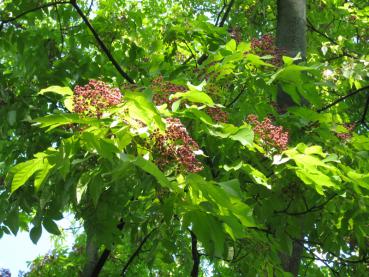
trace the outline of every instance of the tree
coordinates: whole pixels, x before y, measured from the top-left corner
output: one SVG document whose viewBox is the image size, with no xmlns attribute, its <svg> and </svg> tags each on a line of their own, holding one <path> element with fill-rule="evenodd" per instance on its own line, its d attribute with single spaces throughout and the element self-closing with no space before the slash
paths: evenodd
<svg viewBox="0 0 369 277">
<path fill-rule="evenodd" d="M 98 1 L 2 1 L 0 14 L 1 88 L 1 117 L 0 168 L 2 174 L 0 198 L 0 234 L 28 230 L 32 241 L 37 243 L 44 227 L 50 234 L 61 235 L 57 222 L 67 211 L 82 222 L 84 232 L 78 235 L 73 250 L 58 247 L 51 253 L 34 261 L 27 276 L 55 275 L 110 276 L 188 275 L 251 276 L 365 276 L 368 270 L 368 166 L 369 144 L 367 114 L 369 104 L 368 89 L 367 11 L 362 1 L 314 1 L 308 4 L 301 0 L 255 2 L 251 1 L 119 1 L 102 0 Z"/>
</svg>

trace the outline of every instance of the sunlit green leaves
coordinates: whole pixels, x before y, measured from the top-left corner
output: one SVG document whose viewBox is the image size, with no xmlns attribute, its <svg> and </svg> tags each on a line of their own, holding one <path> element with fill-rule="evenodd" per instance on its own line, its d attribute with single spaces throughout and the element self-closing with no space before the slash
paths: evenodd
<svg viewBox="0 0 369 277">
<path fill-rule="evenodd" d="M 45 179 L 48 173 L 52 167 L 49 163 L 47 159 L 47 154 L 43 153 L 39 153 L 35 155 L 35 159 L 30 160 L 22 163 L 17 164 L 16 166 L 12 168 L 12 172 L 14 175 L 12 179 L 11 189 L 12 193 L 25 184 L 32 175 L 36 174 L 34 185 L 37 191 Z"/>
</svg>

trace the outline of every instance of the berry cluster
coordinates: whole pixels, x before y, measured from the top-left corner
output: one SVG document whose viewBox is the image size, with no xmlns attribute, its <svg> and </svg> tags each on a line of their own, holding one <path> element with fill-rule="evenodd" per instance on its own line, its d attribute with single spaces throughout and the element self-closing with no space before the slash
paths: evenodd
<svg viewBox="0 0 369 277">
<path fill-rule="evenodd" d="M 273 125 L 271 119 L 267 117 L 263 121 L 259 121 L 257 116 L 251 113 L 247 118 L 250 123 L 253 127 L 254 132 L 261 140 L 265 146 L 274 148 L 280 150 L 285 150 L 287 147 L 289 138 L 288 137 L 288 132 L 284 132 L 282 126 L 277 126 Z"/>
<path fill-rule="evenodd" d="M 225 123 L 228 122 L 228 113 L 224 111 L 219 107 L 208 107 L 206 110 L 206 112 L 214 121 L 221 122 Z"/>
<path fill-rule="evenodd" d="M 101 81 L 94 80 L 90 80 L 89 83 L 84 86 L 79 86 L 77 85 L 74 89 L 74 112 L 88 116 L 100 118 L 104 110 L 109 107 L 117 105 L 121 102 L 122 94 L 118 88 L 113 88 L 107 84 Z"/>
<path fill-rule="evenodd" d="M 162 134 L 158 132 L 153 135 L 154 141 L 154 147 L 158 152 L 160 156 L 156 161 L 159 167 L 163 169 L 165 165 L 175 162 L 185 169 L 186 171 L 194 173 L 201 171 L 203 168 L 202 164 L 196 158 L 195 151 L 199 151 L 199 146 L 189 135 L 185 127 L 178 118 L 166 118 L 167 128 L 166 132 Z"/>
<path fill-rule="evenodd" d="M 151 89 L 155 92 L 157 92 L 153 97 L 153 101 L 156 105 L 160 106 L 161 105 L 166 104 L 170 107 L 175 101 L 175 99 L 169 99 L 170 95 L 173 93 L 179 92 L 183 92 L 187 91 L 186 87 L 179 85 L 174 84 L 170 82 L 164 80 L 162 76 L 158 77 L 152 81 Z"/>
<path fill-rule="evenodd" d="M 257 55 L 262 56 L 269 55 L 273 56 L 271 63 L 277 66 L 281 66 L 283 63 L 282 59 L 283 53 L 283 51 L 282 51 L 275 46 L 275 40 L 273 36 L 266 34 L 267 35 L 263 35 L 260 39 L 254 38 L 251 41 L 251 47 L 252 49 Z"/>
<path fill-rule="evenodd" d="M 344 127 L 349 131 L 346 133 L 336 133 L 336 136 L 342 140 L 347 140 L 352 138 L 352 133 L 354 129 L 356 126 L 356 124 L 354 123 L 347 123 L 349 124 L 344 124 Z"/>
</svg>

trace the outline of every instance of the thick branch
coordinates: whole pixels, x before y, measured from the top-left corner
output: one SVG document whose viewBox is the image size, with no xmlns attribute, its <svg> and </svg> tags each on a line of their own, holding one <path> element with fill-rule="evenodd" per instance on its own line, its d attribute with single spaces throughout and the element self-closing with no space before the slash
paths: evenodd
<svg viewBox="0 0 369 277">
<path fill-rule="evenodd" d="M 195 234 L 190 230 L 191 238 L 191 247 L 192 251 L 193 267 L 191 273 L 191 277 L 197 277 L 199 273 L 200 257 L 197 247 L 197 238 Z"/>
<path fill-rule="evenodd" d="M 215 26 L 217 26 L 219 22 L 221 14 L 222 14 L 227 5 L 227 3 L 225 0 L 224 3 L 222 7 L 222 8 L 218 14 L 216 19 Z"/>
<path fill-rule="evenodd" d="M 86 16 L 80 8 L 76 2 L 76 0 L 72 0 L 72 2 L 71 3 L 84 22 L 92 33 L 101 48 L 106 55 L 123 78 L 127 80 L 129 83 L 133 84 L 135 83 L 133 79 L 124 71 L 113 56 L 107 47 L 101 39 L 96 31 L 91 24 Z"/>
<path fill-rule="evenodd" d="M 101 255 L 100 256 L 96 264 L 90 277 L 97 277 L 104 266 L 107 260 L 111 253 L 111 249 L 105 249 Z M 121 231 L 124 227 L 125 223 L 126 222 L 122 221 L 117 225 L 118 230 L 120 230 Z"/>
<path fill-rule="evenodd" d="M 43 5 L 41 5 L 37 7 L 33 8 L 23 12 L 18 15 L 17 16 L 6 19 L 0 19 L 0 20 L 2 23 L 2 24 L 11 22 L 16 20 L 28 14 L 39 10 L 45 8 L 53 6 L 55 6 L 63 4 L 69 4 L 72 2 L 70 1 L 62 1 L 58 2 L 55 2 L 47 3 Z"/>
<path fill-rule="evenodd" d="M 218 27 L 223 27 L 225 23 L 225 22 L 227 19 L 231 9 L 235 2 L 235 0 L 231 0 L 219 24 Z"/>
<path fill-rule="evenodd" d="M 140 253 L 142 248 L 154 231 L 158 229 L 158 227 L 157 227 L 155 228 L 154 228 L 146 235 L 137 248 L 134 252 L 130 257 L 124 266 L 122 272 L 121 271 L 121 276 L 125 276 L 127 270 L 130 265 L 133 261 Z"/>
<path fill-rule="evenodd" d="M 367 85 L 350 93 L 346 95 L 341 97 L 334 101 L 330 104 L 324 107 L 317 110 L 318 113 L 322 112 L 339 103 L 352 96 L 356 95 L 358 93 L 367 89 L 369 89 L 369 85 Z"/>
</svg>

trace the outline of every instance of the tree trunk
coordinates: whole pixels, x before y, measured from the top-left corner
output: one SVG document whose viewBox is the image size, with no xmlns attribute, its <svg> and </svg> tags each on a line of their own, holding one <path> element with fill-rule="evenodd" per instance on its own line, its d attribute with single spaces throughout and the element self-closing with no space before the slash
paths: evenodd
<svg viewBox="0 0 369 277">
<path fill-rule="evenodd" d="M 284 55 L 294 57 L 300 52 L 303 61 L 306 57 L 306 0 L 277 0 L 277 36 L 276 41 L 277 47 L 283 51 Z M 298 276 L 299 267 L 303 250 L 303 245 L 293 241 L 293 247 L 291 256 L 285 253 L 280 254 L 282 265 L 285 271 L 292 273 L 294 276 Z M 294 105 L 294 103 L 289 95 L 280 89 L 277 95 L 277 104 L 282 111 L 286 111 L 290 107 Z M 305 234 L 301 234 L 302 239 Z"/>
<path fill-rule="evenodd" d="M 277 47 L 287 56 L 294 57 L 300 52 L 303 61 L 306 57 L 306 0 L 277 0 L 277 36 L 276 41 Z M 277 95 L 277 104 L 282 112 L 286 112 L 288 108 L 294 105 L 292 98 L 286 93 L 280 90 Z"/>
</svg>

